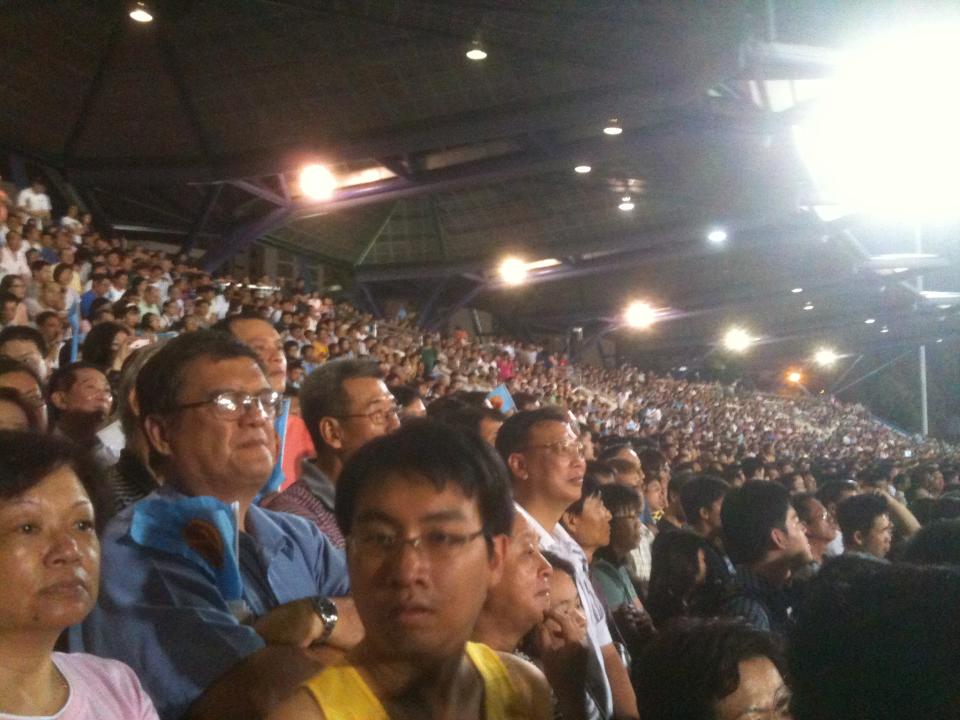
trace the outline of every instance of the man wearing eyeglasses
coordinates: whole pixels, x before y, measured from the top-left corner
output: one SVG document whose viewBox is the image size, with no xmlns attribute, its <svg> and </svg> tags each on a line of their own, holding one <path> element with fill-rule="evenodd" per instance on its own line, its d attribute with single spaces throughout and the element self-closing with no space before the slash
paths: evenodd
<svg viewBox="0 0 960 720">
<path fill-rule="evenodd" d="M 344 547 L 344 539 L 334 514 L 335 487 L 344 464 L 355 451 L 371 440 L 395 431 L 400 426 L 397 403 L 383 381 L 378 362 L 346 358 L 327 362 L 308 376 L 300 389 L 300 404 L 302 416 L 316 448 L 317 457 L 302 461 L 300 479 L 280 494 L 266 501 L 265 506 L 272 510 L 295 514 L 310 520 L 338 547 Z"/>
<path fill-rule="evenodd" d="M 628 673 L 615 648 L 606 621 L 606 612 L 590 581 L 587 559 L 582 549 L 560 524 L 561 517 L 570 505 L 580 500 L 586 466 L 581 445 L 566 413 L 559 408 L 549 406 L 537 410 L 520 412 L 508 419 L 498 433 L 496 447 L 510 470 L 517 509 L 538 534 L 540 550 L 549 550 L 571 563 L 576 571 L 575 579 L 579 596 L 587 616 L 588 644 L 603 672 L 597 694 L 604 717 L 639 718 L 635 695 Z"/>
<path fill-rule="evenodd" d="M 109 522 L 102 536 L 102 588 L 98 605 L 81 627 L 71 629 L 70 648 L 122 660 L 133 666 L 164 720 L 183 717 L 219 719 L 260 717 L 317 669 L 317 649 L 348 649 L 362 637 L 362 630 L 347 594 L 349 589 L 344 556 L 316 528 L 302 519 L 261 509 L 253 501 L 273 468 L 277 442 L 272 423 L 280 396 L 270 386 L 256 352 L 224 332 L 200 331 L 171 339 L 148 360 L 137 377 L 136 392 L 140 420 L 150 446 L 151 464 L 165 482 L 161 488 L 123 510 Z"/>
</svg>

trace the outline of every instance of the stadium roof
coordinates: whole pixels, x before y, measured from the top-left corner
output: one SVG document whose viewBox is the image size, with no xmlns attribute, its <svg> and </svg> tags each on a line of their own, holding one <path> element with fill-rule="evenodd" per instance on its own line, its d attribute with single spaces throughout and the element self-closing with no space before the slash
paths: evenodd
<svg viewBox="0 0 960 720">
<path fill-rule="evenodd" d="M 643 296 L 668 314 L 643 344 L 665 351 L 710 345 L 722 325 L 746 322 L 759 336 L 806 343 L 833 336 L 855 346 L 932 337 L 957 328 L 953 298 L 921 296 L 907 282 L 923 268 L 929 290 L 954 290 L 956 250 L 951 233 L 937 229 L 926 241 L 935 259 L 905 258 L 884 265 L 874 255 L 913 251 L 912 230 L 872 227 L 856 217 L 825 224 L 810 207 L 816 200 L 791 138 L 791 128 L 832 68 L 832 47 L 869 12 L 829 3 L 777 3 L 687 0 L 648 2 L 549 0 L 149 0 L 155 22 L 138 25 L 127 16 L 130 3 L 117 0 L 21 0 L 7 4 L 0 30 L 3 64 L 0 143 L 45 168 L 65 196 L 75 194 L 102 222 L 134 232 L 135 227 L 207 249 L 211 268 L 256 239 L 321 261 L 364 284 L 371 294 L 414 293 L 437 309 L 476 303 L 497 313 L 517 332 L 585 327 L 589 336 L 609 328 L 628 299 Z M 296 170 L 307 160 L 322 160 L 347 184 L 327 203 L 298 197 Z M 520 289 L 502 288 L 495 278 L 496 263 L 506 253 L 560 262 Z M 464 57 L 476 41 L 489 55 L 480 63 Z M 719 246 L 704 239 L 718 225 L 730 236 Z M 601 131 L 613 117 L 624 131 L 615 137 Z M 577 164 L 590 164 L 591 173 L 574 173 Z M 634 210 L 617 209 L 626 194 Z"/>
</svg>

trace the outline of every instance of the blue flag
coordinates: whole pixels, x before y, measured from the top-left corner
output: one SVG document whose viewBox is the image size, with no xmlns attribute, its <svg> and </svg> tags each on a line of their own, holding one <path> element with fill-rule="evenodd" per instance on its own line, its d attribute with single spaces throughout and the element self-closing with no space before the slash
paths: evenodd
<svg viewBox="0 0 960 720">
<path fill-rule="evenodd" d="M 504 414 L 508 414 L 517 409 L 514 401 L 505 384 L 501 384 L 487 394 L 486 399 L 490 406 Z"/>
</svg>

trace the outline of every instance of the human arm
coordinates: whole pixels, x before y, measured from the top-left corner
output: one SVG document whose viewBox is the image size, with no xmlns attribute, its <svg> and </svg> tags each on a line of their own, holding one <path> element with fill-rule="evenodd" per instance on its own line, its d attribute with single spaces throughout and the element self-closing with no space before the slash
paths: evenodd
<svg viewBox="0 0 960 720">
<path fill-rule="evenodd" d="M 613 701 L 614 717 L 618 720 L 639 720 L 639 713 L 635 693 L 627 670 L 612 642 L 601 647 L 603 662 L 611 690 Z"/>
<path fill-rule="evenodd" d="M 537 645 L 546 678 L 555 695 L 559 714 L 566 720 L 586 720 L 587 716 L 585 679 L 587 675 L 589 651 L 586 642 L 586 633 L 569 614 L 546 610 L 544 622 L 537 627 Z"/>
<path fill-rule="evenodd" d="M 307 690 L 300 689 L 288 699 L 278 706 L 267 716 L 267 720 L 324 720 L 325 716 L 318 704 Z"/>
<path fill-rule="evenodd" d="M 287 645 L 304 649 L 316 646 L 325 636 L 325 626 L 316 611 L 311 598 L 304 598 L 277 607 L 255 621 L 252 626 L 259 636 L 269 645 Z M 351 597 L 331 598 L 337 608 L 338 620 L 329 638 L 325 639 L 324 644 L 338 650 L 349 650 L 363 638 L 363 628 Z"/>
<path fill-rule="evenodd" d="M 909 509 L 902 503 L 887 492 L 880 490 L 876 494 L 885 499 L 889 516 L 903 539 L 908 539 L 918 531 L 921 526 L 919 522 Z"/>
</svg>

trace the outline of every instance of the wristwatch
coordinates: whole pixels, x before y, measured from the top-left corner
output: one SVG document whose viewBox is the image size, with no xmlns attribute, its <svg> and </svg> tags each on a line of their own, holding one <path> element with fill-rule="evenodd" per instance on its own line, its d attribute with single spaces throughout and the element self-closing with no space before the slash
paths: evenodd
<svg viewBox="0 0 960 720">
<path fill-rule="evenodd" d="M 312 645 L 320 645 L 326 643 L 332 634 L 337 624 L 339 617 L 338 611 L 334 602 L 329 598 L 321 596 L 314 596 L 312 600 L 313 609 L 322 622 L 324 627 L 323 633 Z"/>
</svg>

